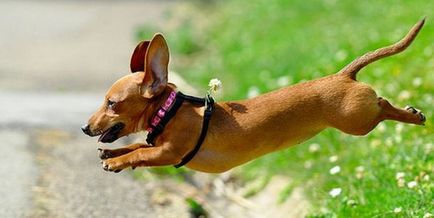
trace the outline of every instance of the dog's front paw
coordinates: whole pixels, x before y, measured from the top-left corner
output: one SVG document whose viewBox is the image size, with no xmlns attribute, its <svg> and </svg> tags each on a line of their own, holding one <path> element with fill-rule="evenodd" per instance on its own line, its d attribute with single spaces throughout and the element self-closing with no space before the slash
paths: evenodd
<svg viewBox="0 0 434 218">
<path fill-rule="evenodd" d="M 124 163 L 118 160 L 114 159 L 106 159 L 101 162 L 102 164 L 103 169 L 106 171 L 114 172 L 117 173 L 121 171 L 125 168 L 127 167 Z"/>
<path fill-rule="evenodd" d="M 405 109 L 406 110 L 417 116 L 418 116 L 419 121 L 420 123 L 418 124 L 423 124 L 426 120 L 426 118 L 424 114 L 419 110 L 411 106 L 406 106 Z"/>
<path fill-rule="evenodd" d="M 114 156 L 111 151 L 111 150 L 104 149 L 100 148 L 98 148 L 100 160 L 101 159 L 103 160 L 111 158 Z"/>
</svg>

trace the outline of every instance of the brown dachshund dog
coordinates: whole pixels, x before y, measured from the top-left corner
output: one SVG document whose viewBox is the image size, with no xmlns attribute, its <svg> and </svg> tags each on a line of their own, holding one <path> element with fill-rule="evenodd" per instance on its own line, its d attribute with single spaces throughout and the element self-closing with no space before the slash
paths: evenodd
<svg viewBox="0 0 434 218">
<path fill-rule="evenodd" d="M 416 24 L 402 40 L 392 45 L 367 53 L 356 59 L 337 73 L 332 75 L 280 89 L 246 100 L 215 103 L 207 134 L 199 150 L 186 165 L 189 168 L 200 171 L 214 173 L 223 172 L 268 153 L 301 143 L 329 127 L 335 128 L 352 135 L 365 135 L 375 128 L 382 120 L 392 120 L 420 125 L 424 124 L 425 116 L 413 107 L 399 108 L 393 106 L 385 99 L 377 96 L 371 87 L 355 80 L 357 72 L 367 65 L 382 58 L 396 54 L 406 49 L 414 39 L 424 24 L 424 19 Z M 165 40 L 161 34 L 157 34 L 149 41 L 143 41 L 136 47 L 131 60 L 131 74 L 124 76 L 113 84 L 106 94 L 103 105 L 93 114 L 87 125 L 81 127 L 88 136 L 100 135 L 99 142 L 112 142 L 121 137 L 148 129 L 158 110 L 176 90 L 176 86 L 168 82 L 169 51 Z M 119 149 L 99 149 L 104 170 L 118 172 L 127 167 L 176 165 L 180 163 L 185 156 L 195 148 L 202 129 L 204 106 L 184 101 L 162 132 L 155 139 L 153 145 L 146 143 L 131 144 Z"/>
</svg>

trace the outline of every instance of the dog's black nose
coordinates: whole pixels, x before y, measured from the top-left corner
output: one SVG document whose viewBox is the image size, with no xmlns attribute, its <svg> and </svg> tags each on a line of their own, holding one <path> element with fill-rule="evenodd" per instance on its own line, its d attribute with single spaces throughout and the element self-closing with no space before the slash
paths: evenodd
<svg viewBox="0 0 434 218">
<path fill-rule="evenodd" d="M 83 125 L 81 128 L 83 132 L 87 135 L 90 135 L 90 129 L 89 124 L 85 124 L 87 125 Z"/>
</svg>

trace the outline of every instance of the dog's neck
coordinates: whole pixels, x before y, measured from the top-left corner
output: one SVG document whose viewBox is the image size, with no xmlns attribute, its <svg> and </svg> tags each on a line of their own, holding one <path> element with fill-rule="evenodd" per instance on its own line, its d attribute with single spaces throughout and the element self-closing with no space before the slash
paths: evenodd
<svg viewBox="0 0 434 218">
<path fill-rule="evenodd" d="M 147 130 L 150 126 L 150 124 L 159 107 L 160 107 L 165 103 L 169 96 L 171 92 L 176 91 L 176 86 L 169 84 L 160 95 L 156 96 L 152 99 L 148 100 L 149 102 L 147 106 L 145 108 L 140 118 L 137 122 L 136 132 L 143 131 Z"/>
</svg>

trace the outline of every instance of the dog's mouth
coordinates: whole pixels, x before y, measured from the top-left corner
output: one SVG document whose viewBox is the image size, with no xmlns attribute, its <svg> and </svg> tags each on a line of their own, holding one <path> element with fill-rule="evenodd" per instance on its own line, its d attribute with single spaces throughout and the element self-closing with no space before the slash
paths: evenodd
<svg viewBox="0 0 434 218">
<path fill-rule="evenodd" d="M 102 133 L 98 140 L 100 142 L 105 143 L 109 143 L 113 142 L 119 138 L 119 134 L 121 130 L 125 127 L 125 124 L 121 123 L 116 123 L 116 124 L 108 129 Z"/>
</svg>

